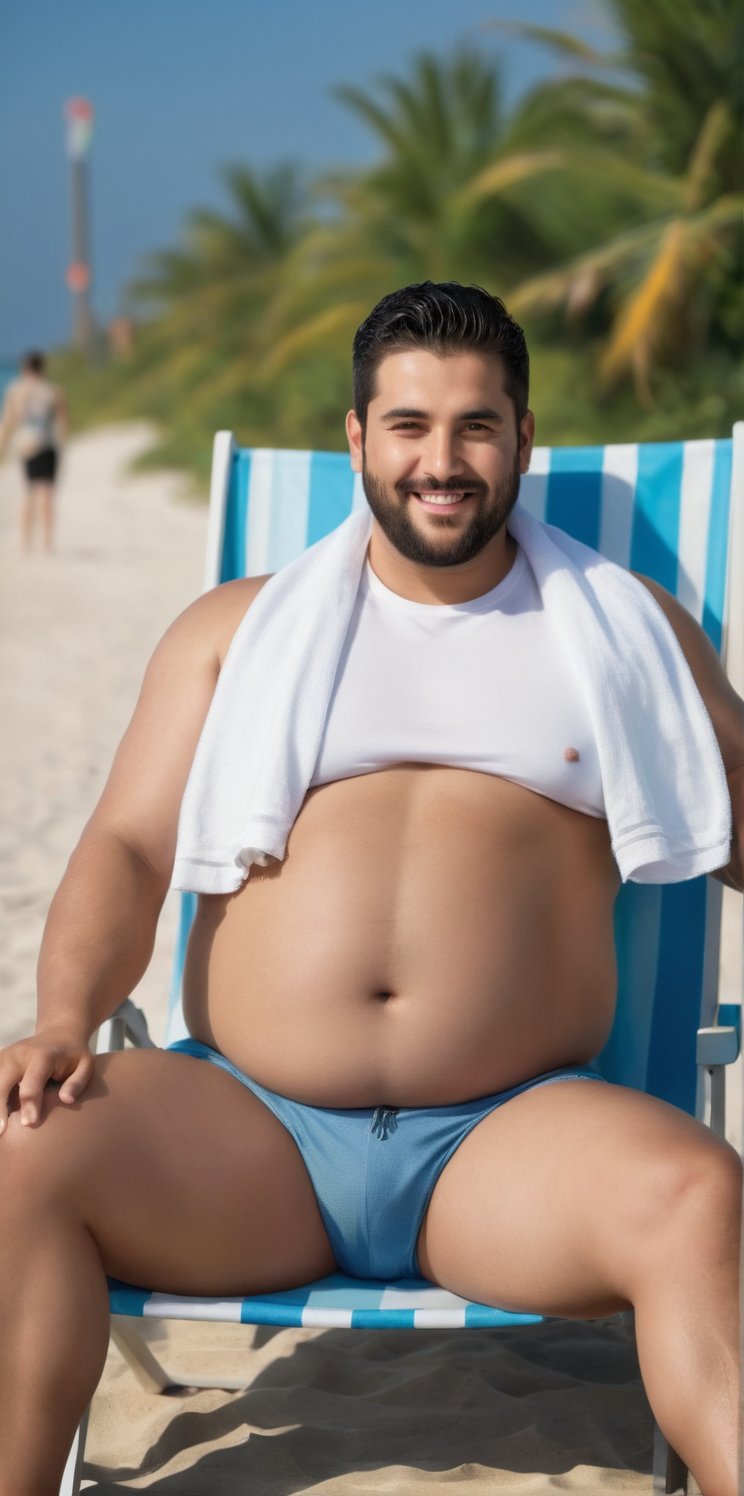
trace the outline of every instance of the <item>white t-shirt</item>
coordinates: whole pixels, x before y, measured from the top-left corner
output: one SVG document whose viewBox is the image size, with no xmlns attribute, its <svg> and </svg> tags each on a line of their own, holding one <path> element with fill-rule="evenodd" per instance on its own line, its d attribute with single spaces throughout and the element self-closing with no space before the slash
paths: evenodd
<svg viewBox="0 0 744 1496">
<path fill-rule="evenodd" d="M 594 817 L 605 817 L 604 798 L 594 735 L 580 682 L 562 645 L 547 625 L 534 575 L 521 548 L 507 576 L 488 593 L 469 602 L 445 605 L 419 603 L 400 596 L 384 586 L 367 561 L 340 660 L 311 787 L 408 763 L 437 764 L 497 775 Z"/>
<path fill-rule="evenodd" d="M 8 396 L 17 424 L 16 444 L 20 455 L 30 456 L 58 445 L 57 421 L 59 394 L 58 389 L 43 377 L 22 376 L 9 387 Z"/>
</svg>

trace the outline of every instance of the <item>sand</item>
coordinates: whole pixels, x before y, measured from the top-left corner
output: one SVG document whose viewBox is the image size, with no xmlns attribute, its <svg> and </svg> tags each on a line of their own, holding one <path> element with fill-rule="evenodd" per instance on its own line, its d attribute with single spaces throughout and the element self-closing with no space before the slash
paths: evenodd
<svg viewBox="0 0 744 1496">
<path fill-rule="evenodd" d="M 631 1338 L 620 1326 L 562 1322 L 502 1333 L 268 1331 L 230 1325 L 147 1325 L 147 1336 L 179 1380 L 212 1374 L 246 1379 L 242 1392 L 187 1391 L 167 1397 L 146 1393 L 113 1347 L 92 1408 L 83 1487 L 104 1496 L 130 1488 L 174 1496 L 229 1496 L 240 1491 L 275 1496 L 311 1491 L 317 1496 L 367 1496 L 469 1486 L 474 1491 L 649 1493 L 652 1426 Z M 21 1036 L 33 1024 L 35 959 L 45 913 L 70 851 L 102 787 L 113 751 L 129 716 L 148 655 L 170 619 L 200 591 L 207 511 L 194 502 L 189 482 L 178 475 L 132 475 L 126 466 L 152 437 L 146 425 L 101 428 L 70 443 L 61 484 L 58 554 L 20 556 L 15 526 L 20 483 L 14 463 L 0 467 L 0 655 L 5 711 L 2 775 L 10 798 L 0 845 L 0 896 L 5 920 L 0 955 L 0 1044 Z M 163 1038 L 175 905 L 164 912 L 153 962 L 136 995 L 157 1040 Z M 734 903 L 729 900 L 725 982 L 734 991 L 739 972 Z M 740 1073 L 737 1068 L 729 1111 L 729 1136 L 740 1141 Z"/>
</svg>

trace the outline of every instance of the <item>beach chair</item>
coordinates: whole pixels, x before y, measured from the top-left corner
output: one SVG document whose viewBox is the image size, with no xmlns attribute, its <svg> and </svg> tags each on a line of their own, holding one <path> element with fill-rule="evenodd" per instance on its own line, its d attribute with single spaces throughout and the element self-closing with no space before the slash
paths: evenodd
<svg viewBox="0 0 744 1496">
<path fill-rule="evenodd" d="M 658 580 L 684 603 L 722 654 L 736 688 L 744 695 L 744 424 L 739 425 L 732 439 L 577 449 L 536 449 L 519 500 L 537 517 L 558 525 L 618 562 Z M 647 1091 L 695 1115 L 723 1135 L 725 1067 L 739 1055 L 740 997 L 718 991 L 722 887 L 709 877 L 671 886 L 625 885 L 618 898 L 615 923 L 620 993 L 612 1033 L 597 1062 L 607 1079 Z M 238 577 L 276 571 L 366 503 L 359 478 L 353 474 L 346 454 L 240 449 L 229 432 L 215 437 L 205 586 Z M 337 1272 L 321 1281 L 279 1293 L 224 1300 L 187 1298 L 111 1282 L 112 1337 L 143 1382 L 157 1392 L 173 1385 L 136 1328 L 138 1318 L 226 1320 L 256 1325 L 369 1328 L 501 1327 L 540 1322 L 538 1316 L 469 1303 L 420 1280 L 392 1283 L 354 1281 Z M 180 1007 L 181 970 L 196 898 L 183 894 L 167 1043 L 186 1034 Z M 121 1048 L 125 1042 L 151 1044 L 142 1015 L 128 1001 L 99 1035 L 99 1048 Z M 654 1457 L 654 1491 L 687 1490 L 687 1471 L 656 1430 Z M 61 1496 L 76 1496 L 86 1435 L 83 1423 L 69 1457 Z M 243 1387 L 240 1382 L 189 1377 L 178 1381 L 189 1386 Z"/>
</svg>

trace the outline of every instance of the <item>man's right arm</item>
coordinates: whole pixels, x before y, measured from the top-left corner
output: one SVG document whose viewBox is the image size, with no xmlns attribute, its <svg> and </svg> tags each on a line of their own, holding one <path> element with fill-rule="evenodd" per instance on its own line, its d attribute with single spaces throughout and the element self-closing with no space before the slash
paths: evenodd
<svg viewBox="0 0 744 1496">
<path fill-rule="evenodd" d="M 103 794 L 76 847 L 50 909 L 39 958 L 36 1034 L 0 1051 L 0 1132 L 5 1125 L 9 1095 L 17 1085 L 23 1121 L 34 1126 L 41 1118 L 43 1088 L 50 1079 L 60 1083 L 60 1100 L 74 1102 L 88 1083 L 94 1063 L 88 1046 L 92 1034 L 136 985 L 150 961 L 158 918 L 171 878 L 182 795 L 221 664 L 233 634 L 265 578 L 232 582 L 203 596 L 173 623 L 150 660 L 135 712 L 120 745 Z"/>
</svg>

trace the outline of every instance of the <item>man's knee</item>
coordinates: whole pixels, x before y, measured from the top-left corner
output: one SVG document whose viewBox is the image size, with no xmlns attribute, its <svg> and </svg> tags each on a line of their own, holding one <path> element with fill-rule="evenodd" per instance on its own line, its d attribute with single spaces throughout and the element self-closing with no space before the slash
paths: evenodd
<svg viewBox="0 0 744 1496">
<path fill-rule="evenodd" d="M 663 1262 L 676 1242 L 683 1252 L 694 1242 L 708 1243 L 716 1250 L 739 1245 L 742 1193 L 742 1164 L 736 1149 L 701 1127 L 698 1136 L 681 1143 L 666 1154 L 651 1156 L 639 1172 L 637 1187 L 629 1192 L 627 1200 L 629 1241 L 637 1245 L 646 1263 L 652 1263 L 656 1251 Z"/>
<path fill-rule="evenodd" d="M 94 1079 L 78 1101 L 70 1104 L 60 1102 L 57 1086 L 49 1085 L 44 1092 L 40 1120 L 33 1126 L 25 1125 L 17 1108 L 10 1111 L 7 1126 L 0 1140 L 0 1196 L 3 1201 L 3 1214 L 32 1215 L 59 1202 L 71 1203 L 78 1193 L 76 1186 L 83 1187 L 90 1162 L 90 1133 L 96 1122 L 90 1102 L 100 1088 Z"/>
<path fill-rule="evenodd" d="M 707 1132 L 698 1142 L 681 1148 L 664 1165 L 657 1206 L 670 1214 L 681 1212 L 688 1214 L 704 1213 L 709 1210 L 729 1212 L 734 1208 L 739 1212 L 741 1203 L 742 1168 L 740 1158 L 731 1145 Z"/>
</svg>

